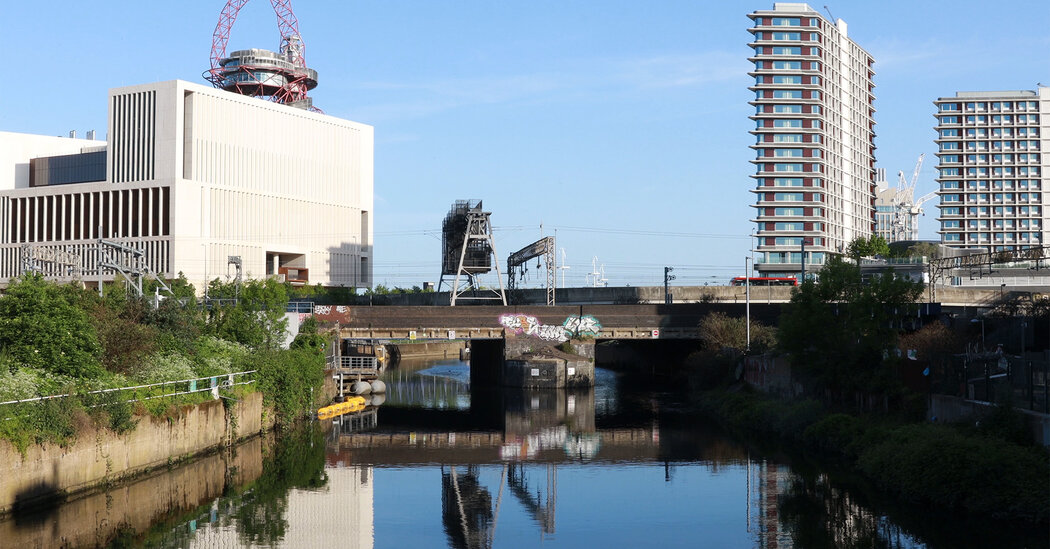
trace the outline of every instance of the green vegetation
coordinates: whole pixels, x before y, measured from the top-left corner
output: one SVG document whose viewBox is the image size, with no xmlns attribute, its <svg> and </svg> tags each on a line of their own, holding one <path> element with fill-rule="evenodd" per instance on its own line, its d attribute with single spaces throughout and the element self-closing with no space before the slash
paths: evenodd
<svg viewBox="0 0 1050 549">
<path fill-rule="evenodd" d="M 889 400 L 902 398 L 900 379 L 890 364 L 895 360 L 899 334 L 914 315 L 915 304 L 922 292 L 922 285 L 886 274 L 861 284 L 859 267 L 833 255 L 821 271 L 819 283 L 808 279 L 800 285 L 783 311 L 778 332 L 778 349 L 790 355 L 793 372 L 807 387 L 810 394 L 821 395 L 825 400 L 845 406 L 877 401 L 887 408 Z"/>
<path fill-rule="evenodd" d="M 975 428 L 969 426 L 899 422 L 883 416 L 858 416 L 830 412 L 816 400 L 780 401 L 746 391 L 736 392 L 705 393 L 703 407 L 734 430 L 774 436 L 858 471 L 880 488 L 907 501 L 939 508 L 998 518 L 1044 523 L 1050 519 L 1050 485 L 1046 481 L 1050 465 L 1050 453 L 1045 448 L 1017 441 L 1016 418 L 993 420 L 993 427 Z M 1018 413 L 1004 407 L 995 413 L 1001 416 L 1014 416 Z"/>
<path fill-rule="evenodd" d="M 847 256 L 855 258 L 881 256 L 885 257 L 890 255 L 890 249 L 889 245 L 885 239 L 878 235 L 873 235 L 867 238 L 859 237 L 853 240 L 849 245 L 846 252 Z"/>
<path fill-rule="evenodd" d="M 238 371 L 258 369 L 258 386 L 282 423 L 288 423 L 312 405 L 311 392 L 321 388 L 325 337 L 309 324 L 295 351 L 280 351 L 285 329 L 284 313 L 290 288 L 271 279 L 247 281 L 239 287 L 214 280 L 208 288 L 213 297 L 231 299 L 220 306 L 203 309 L 196 304 L 194 288 L 181 276 L 170 283 L 174 294 L 153 307 L 150 299 L 134 298 L 120 283 L 106 286 L 102 294 L 72 285 L 57 285 L 32 274 L 15 279 L 0 300 L 0 402 L 54 395 L 67 395 L 51 400 L 0 406 L 0 437 L 12 441 L 23 453 L 29 445 L 42 443 L 69 444 L 79 430 L 91 424 L 121 433 L 135 427 L 134 414 L 177 415 L 181 406 L 213 399 L 209 391 L 172 397 L 170 393 L 190 391 L 190 383 L 91 395 L 96 390 L 220 376 Z"/>
</svg>

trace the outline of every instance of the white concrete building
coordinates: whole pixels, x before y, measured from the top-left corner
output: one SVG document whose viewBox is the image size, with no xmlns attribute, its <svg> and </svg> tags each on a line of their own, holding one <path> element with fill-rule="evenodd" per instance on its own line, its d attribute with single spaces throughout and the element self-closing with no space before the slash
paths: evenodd
<svg viewBox="0 0 1050 549">
<path fill-rule="evenodd" d="M 193 284 L 228 274 L 228 256 L 240 256 L 246 277 L 280 276 L 294 283 L 364 287 L 372 285 L 373 130 L 371 126 L 177 80 L 109 90 L 108 138 L 103 142 L 0 132 L 0 280 L 21 274 L 26 253 L 41 257 L 61 250 L 78 255 L 82 280 L 89 283 L 98 279 L 98 240 L 103 237 L 144 251 L 150 269 L 169 279 L 183 273 Z M 38 264 L 46 274 L 68 279 L 68 270 L 45 261 Z M 102 279 L 114 280 L 114 272 L 103 268 Z"/>
<path fill-rule="evenodd" d="M 761 10 L 748 14 L 755 24 L 750 28 L 754 83 L 748 88 L 756 94 L 750 104 L 755 107 L 754 120 L 755 179 L 757 239 L 757 268 L 761 276 L 782 277 L 798 276 L 802 261 L 802 247 L 805 242 L 806 265 L 818 271 L 828 252 L 843 252 L 852 239 L 871 236 L 875 224 L 874 109 L 873 57 L 848 37 L 846 23 L 841 20 L 829 21 L 805 3 L 775 3 L 772 10 Z"/>
</svg>

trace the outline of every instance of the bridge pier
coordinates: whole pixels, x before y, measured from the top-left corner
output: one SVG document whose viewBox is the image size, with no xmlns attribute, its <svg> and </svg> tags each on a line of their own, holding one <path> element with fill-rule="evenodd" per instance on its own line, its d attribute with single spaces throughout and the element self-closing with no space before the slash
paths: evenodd
<svg viewBox="0 0 1050 549">
<path fill-rule="evenodd" d="M 471 386 L 478 387 L 557 388 L 594 386 L 594 342 L 571 342 L 567 345 L 560 345 L 555 341 L 544 341 L 533 338 L 506 338 L 502 339 L 476 339 L 471 341 Z"/>
</svg>

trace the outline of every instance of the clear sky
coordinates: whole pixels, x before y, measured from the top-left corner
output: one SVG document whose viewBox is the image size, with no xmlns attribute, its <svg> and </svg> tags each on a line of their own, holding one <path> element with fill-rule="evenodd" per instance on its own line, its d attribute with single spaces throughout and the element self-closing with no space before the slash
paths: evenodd
<svg viewBox="0 0 1050 549">
<path fill-rule="evenodd" d="M 339 1 L 293 0 L 310 67 L 321 73 L 313 101 L 329 114 L 375 126 L 375 281 L 390 286 L 410 287 L 440 278 L 440 223 L 455 199 L 482 199 L 492 216 L 500 260 L 541 236 L 557 234 L 559 251 L 565 249 L 567 286 L 585 285 L 595 256 L 610 285 L 659 285 L 665 265 L 676 267 L 677 285 L 721 284 L 743 272 L 753 230 L 751 143 L 748 12 L 772 8 L 772 2 L 688 1 Z M 109 88 L 178 78 L 201 83 L 223 0 L 150 2 L 123 0 L 98 2 L 55 0 L 44 2 L 8 2 L 4 9 L 6 84 L 0 92 L 0 130 L 53 135 L 106 129 L 106 93 Z M 828 3 L 833 15 L 849 23 L 849 36 L 875 57 L 877 162 L 894 181 L 898 169 L 910 174 L 920 153 L 928 154 L 916 193 L 934 191 L 933 99 L 966 90 L 1035 89 L 1037 82 L 1050 85 L 1050 4 L 1046 0 L 921 2 L 891 0 Z M 258 0 L 241 9 L 228 49 L 279 48 L 275 17 L 268 1 Z M 935 239 L 935 206 L 920 222 L 921 236 Z M 525 286 L 539 286 L 543 280 L 533 262 Z M 823 3 L 810 4 L 826 15 Z"/>
</svg>

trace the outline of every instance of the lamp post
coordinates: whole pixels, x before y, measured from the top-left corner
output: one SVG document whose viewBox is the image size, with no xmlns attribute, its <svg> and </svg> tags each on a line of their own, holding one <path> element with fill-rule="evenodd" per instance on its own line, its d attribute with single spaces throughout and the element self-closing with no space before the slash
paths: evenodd
<svg viewBox="0 0 1050 549">
<path fill-rule="evenodd" d="M 746 344 L 745 351 L 750 352 L 750 338 L 751 334 L 750 325 L 750 286 L 749 281 L 751 277 L 750 265 L 751 257 L 745 257 L 745 291 L 746 313 Z"/>
<path fill-rule="evenodd" d="M 971 323 L 975 323 L 979 322 L 981 325 L 981 347 L 982 353 L 985 349 L 985 320 L 982 316 L 971 320 Z"/>
</svg>

